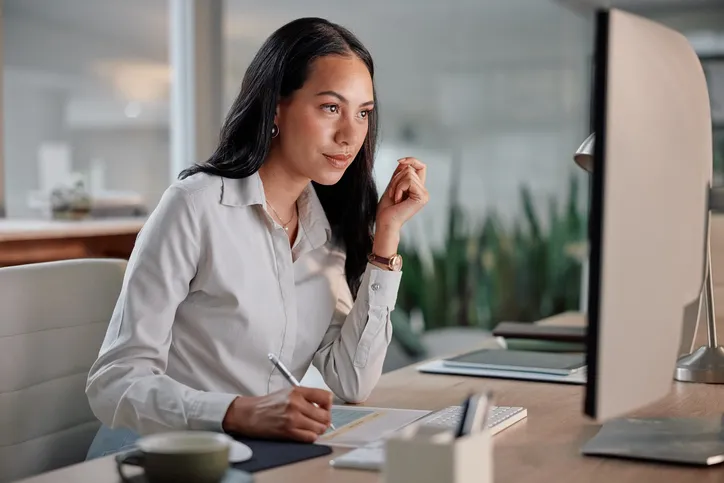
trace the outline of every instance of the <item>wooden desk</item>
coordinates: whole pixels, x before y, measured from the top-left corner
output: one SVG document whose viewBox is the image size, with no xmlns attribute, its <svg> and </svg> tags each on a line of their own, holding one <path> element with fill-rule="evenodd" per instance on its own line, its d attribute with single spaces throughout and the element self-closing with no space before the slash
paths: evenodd
<svg viewBox="0 0 724 483">
<path fill-rule="evenodd" d="M 540 383 L 420 374 L 411 366 L 383 376 L 367 405 L 411 408 L 434 409 L 459 403 L 472 389 L 491 388 L 498 394 L 498 404 L 528 407 L 528 418 L 494 437 L 495 482 L 571 482 L 641 483 L 646 482 L 711 482 L 724 480 L 724 467 L 701 468 L 685 468 L 580 456 L 579 447 L 596 433 L 598 426 L 582 415 L 584 387 Z M 720 414 L 724 406 L 724 386 L 695 385 L 674 383 L 672 393 L 663 401 L 635 414 L 646 416 L 695 416 Z M 329 456 L 255 474 L 255 482 L 262 483 L 310 482 L 319 483 L 373 483 L 381 481 L 380 473 L 333 469 L 328 464 Z M 24 480 L 28 483 L 115 483 L 117 479 L 112 458 L 103 458 Z M 335 450 L 336 455 L 346 450 Z"/>
<path fill-rule="evenodd" d="M 0 266 L 8 266 L 67 259 L 93 257 L 129 258 L 137 236 L 146 218 L 109 218 L 81 221 L 0 219 Z"/>
</svg>

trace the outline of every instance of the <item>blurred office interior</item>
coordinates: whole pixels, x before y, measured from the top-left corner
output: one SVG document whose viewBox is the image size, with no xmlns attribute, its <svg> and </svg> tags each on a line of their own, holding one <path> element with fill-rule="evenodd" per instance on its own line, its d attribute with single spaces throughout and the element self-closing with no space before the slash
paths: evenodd
<svg viewBox="0 0 724 483">
<path fill-rule="evenodd" d="M 534 321 L 550 315 L 581 309 L 585 300 L 587 175 L 572 162 L 572 154 L 589 133 L 594 0 L 370 0 L 366 2 L 327 0 L 63 0 L 2 0 L 3 124 L 0 169 L 0 266 L 85 256 L 126 256 L 144 219 L 183 166 L 207 156 L 213 136 L 236 93 L 248 63 L 265 38 L 283 23 L 301 16 L 321 16 L 351 28 L 374 55 L 382 128 L 375 173 L 381 192 L 400 156 L 415 156 L 428 164 L 431 203 L 404 230 L 405 272 L 394 316 L 395 334 L 386 370 L 430 356 L 478 345 L 500 321 Z M 724 4 L 717 1 L 667 0 L 630 0 L 607 2 L 668 24 L 685 34 L 700 55 L 709 80 L 714 120 L 715 166 L 719 180 L 724 172 Z M 189 126 L 187 114 L 208 106 L 209 122 Z M 192 99 L 193 85 L 204 88 Z"/>
</svg>

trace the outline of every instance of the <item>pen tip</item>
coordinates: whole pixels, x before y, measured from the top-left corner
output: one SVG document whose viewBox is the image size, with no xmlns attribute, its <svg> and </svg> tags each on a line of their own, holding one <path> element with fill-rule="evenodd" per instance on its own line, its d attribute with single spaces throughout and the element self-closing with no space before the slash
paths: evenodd
<svg viewBox="0 0 724 483">
<path fill-rule="evenodd" d="M 274 356 L 272 353 L 268 353 L 268 359 L 273 360 Z"/>
</svg>

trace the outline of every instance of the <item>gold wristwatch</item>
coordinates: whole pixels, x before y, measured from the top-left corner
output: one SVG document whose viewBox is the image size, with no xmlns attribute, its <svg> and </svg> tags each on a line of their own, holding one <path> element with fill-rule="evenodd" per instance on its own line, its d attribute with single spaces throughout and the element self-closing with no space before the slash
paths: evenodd
<svg viewBox="0 0 724 483">
<path fill-rule="evenodd" d="M 369 255 L 368 260 L 371 262 L 375 262 L 381 264 L 385 266 L 391 271 L 400 271 L 402 267 L 402 259 L 401 255 L 397 254 L 393 255 L 389 258 L 378 256 L 373 253 Z"/>
</svg>

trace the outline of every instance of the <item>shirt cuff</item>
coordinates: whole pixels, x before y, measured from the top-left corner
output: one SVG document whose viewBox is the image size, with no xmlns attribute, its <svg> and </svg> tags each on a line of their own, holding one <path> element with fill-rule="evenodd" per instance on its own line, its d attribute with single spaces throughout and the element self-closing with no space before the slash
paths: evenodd
<svg viewBox="0 0 724 483">
<path fill-rule="evenodd" d="M 359 290 L 366 290 L 370 306 L 385 306 L 392 310 L 395 306 L 402 275 L 402 271 L 392 271 L 382 269 L 368 262 Z"/>
<path fill-rule="evenodd" d="M 200 392 L 194 399 L 191 406 L 189 416 L 189 429 L 194 430 L 223 432 L 222 424 L 227 411 L 231 404 L 238 395 L 234 394 L 230 394 L 209 392 Z"/>
</svg>

